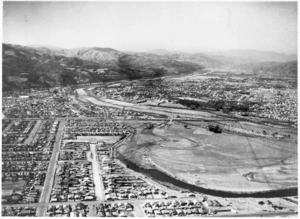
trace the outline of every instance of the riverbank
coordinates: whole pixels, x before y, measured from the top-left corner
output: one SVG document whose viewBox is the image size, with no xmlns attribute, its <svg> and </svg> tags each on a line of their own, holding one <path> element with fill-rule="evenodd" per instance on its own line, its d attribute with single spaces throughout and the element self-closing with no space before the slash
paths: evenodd
<svg viewBox="0 0 300 219">
<path fill-rule="evenodd" d="M 281 197 L 298 196 L 298 188 L 293 188 L 274 190 L 254 192 L 238 192 L 226 191 L 216 190 L 205 188 L 190 184 L 179 179 L 171 176 L 166 173 L 162 172 L 164 170 L 153 169 L 149 170 L 139 167 L 135 164 L 124 157 L 121 153 L 117 153 L 117 158 L 129 168 L 135 171 L 143 174 L 151 178 L 156 181 L 163 182 L 167 182 L 172 184 L 177 187 L 181 188 L 184 190 L 188 189 L 193 192 L 197 192 L 209 195 L 220 197 L 228 197 L 235 198 L 243 197 L 264 198 Z"/>
</svg>

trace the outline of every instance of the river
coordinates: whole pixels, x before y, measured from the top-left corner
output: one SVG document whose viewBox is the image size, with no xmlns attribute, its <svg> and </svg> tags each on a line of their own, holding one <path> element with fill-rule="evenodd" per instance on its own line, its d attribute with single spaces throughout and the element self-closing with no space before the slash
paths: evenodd
<svg viewBox="0 0 300 219">
<path fill-rule="evenodd" d="M 196 186 L 176 179 L 156 169 L 151 169 L 151 170 L 138 167 L 137 165 L 130 161 L 125 158 L 121 153 L 117 152 L 117 158 L 122 162 L 129 168 L 144 175 L 153 179 L 157 181 L 166 182 L 178 187 L 182 188 L 186 190 L 187 189 L 193 192 L 197 192 L 209 195 L 221 197 L 236 198 L 242 197 L 265 198 L 281 197 L 296 196 L 298 195 L 298 188 L 291 188 L 285 189 L 255 192 L 248 193 L 244 192 L 239 192 L 241 193 L 236 192 L 224 191 L 209 189 Z"/>
</svg>

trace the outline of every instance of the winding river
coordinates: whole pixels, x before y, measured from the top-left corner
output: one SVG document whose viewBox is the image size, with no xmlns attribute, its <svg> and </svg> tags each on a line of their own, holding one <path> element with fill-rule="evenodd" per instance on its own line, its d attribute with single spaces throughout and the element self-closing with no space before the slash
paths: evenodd
<svg viewBox="0 0 300 219">
<path fill-rule="evenodd" d="M 243 192 L 237 193 L 239 192 L 233 192 L 217 190 L 209 189 L 196 186 L 176 179 L 156 169 L 151 169 L 151 170 L 138 167 L 138 166 L 124 157 L 121 153 L 117 152 L 117 158 L 129 168 L 146 176 L 158 181 L 165 182 L 169 183 L 180 188 L 187 189 L 193 192 L 197 192 L 209 195 L 221 197 L 236 198 L 242 197 L 265 198 L 281 197 L 294 196 L 298 196 L 298 187 L 285 189 L 265 191 L 247 193 Z"/>
</svg>

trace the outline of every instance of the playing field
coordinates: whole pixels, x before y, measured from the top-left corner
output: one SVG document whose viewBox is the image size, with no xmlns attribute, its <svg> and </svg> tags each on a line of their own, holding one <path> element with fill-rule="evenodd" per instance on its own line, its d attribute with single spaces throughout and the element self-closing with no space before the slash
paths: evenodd
<svg viewBox="0 0 300 219">
<path fill-rule="evenodd" d="M 144 130 L 139 135 L 135 141 L 128 146 L 129 150 L 121 149 L 128 155 L 134 153 L 131 157 L 136 163 L 142 164 L 143 154 L 149 154 L 153 162 L 161 169 L 168 173 L 191 183 L 207 188 L 231 191 L 257 191 L 270 190 L 282 188 L 297 187 L 297 142 L 293 139 L 281 139 L 261 137 L 251 137 L 243 136 L 232 133 L 225 133 L 217 134 L 207 131 L 207 129 L 190 125 L 187 129 L 181 124 L 173 124 L 172 126 L 165 129 Z"/>
</svg>

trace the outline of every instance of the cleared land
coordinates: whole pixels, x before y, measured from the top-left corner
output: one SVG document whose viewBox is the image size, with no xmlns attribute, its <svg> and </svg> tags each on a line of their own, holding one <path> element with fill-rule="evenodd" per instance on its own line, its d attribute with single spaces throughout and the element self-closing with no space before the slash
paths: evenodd
<svg viewBox="0 0 300 219">
<path fill-rule="evenodd" d="M 175 177 L 202 187 L 221 190 L 246 192 L 272 190 L 283 188 L 297 187 L 297 142 L 293 139 L 285 138 L 285 139 L 250 137 L 229 133 L 216 134 L 208 131 L 204 128 L 189 125 L 187 129 L 181 124 L 175 124 L 165 129 L 145 129 L 131 142 L 127 145 L 121 146 L 120 151 L 126 156 L 141 166 L 146 168 L 150 168 L 143 159 L 151 159 L 151 164 L 155 164 L 157 168 Z"/>
<path fill-rule="evenodd" d="M 87 141 L 94 142 L 102 141 L 108 144 L 112 144 L 116 142 L 120 139 L 120 136 L 77 136 L 77 140 L 84 141 L 89 140 Z"/>
</svg>

